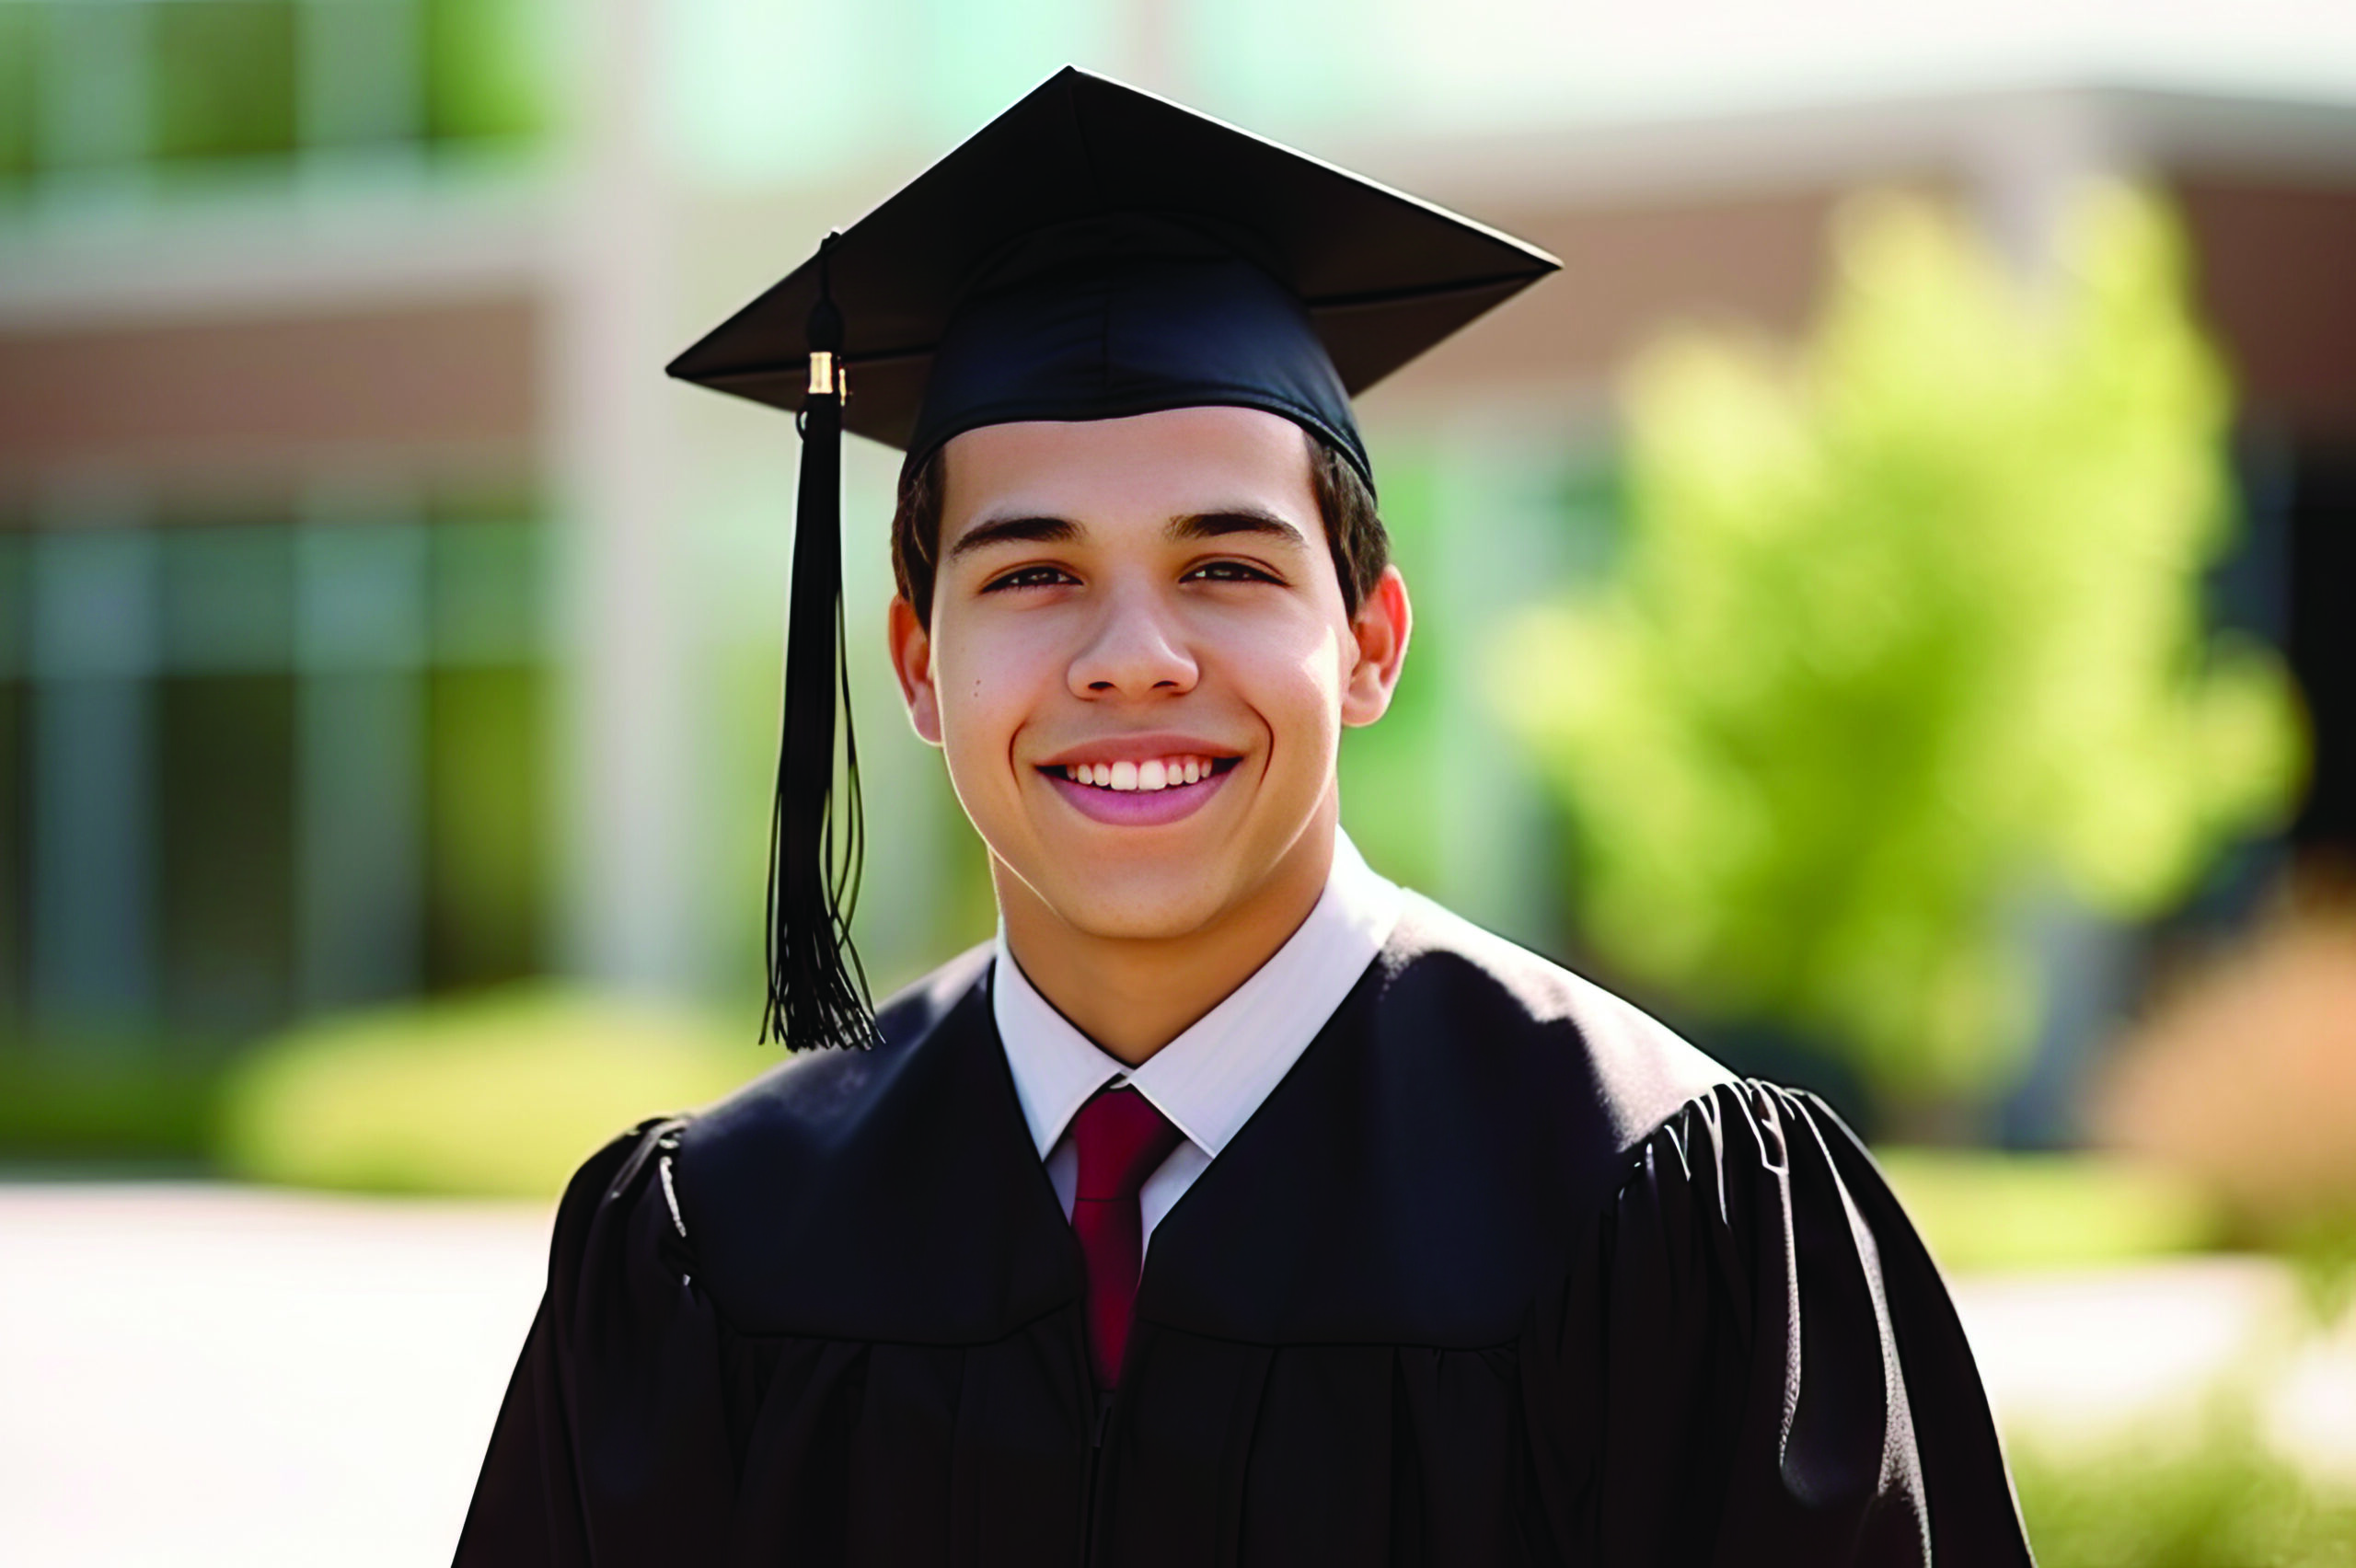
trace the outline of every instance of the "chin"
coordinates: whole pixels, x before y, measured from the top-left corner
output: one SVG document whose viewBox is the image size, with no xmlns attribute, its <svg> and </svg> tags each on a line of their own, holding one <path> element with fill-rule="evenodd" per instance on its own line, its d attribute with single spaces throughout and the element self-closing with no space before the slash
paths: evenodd
<svg viewBox="0 0 2356 1568">
<path fill-rule="evenodd" d="M 1212 924 L 1231 901 L 1221 896 L 1216 879 L 1206 877 L 1200 865 L 1167 870 L 1141 868 L 1096 868 L 1075 876 L 1072 864 L 1066 861 L 1053 877 L 1023 879 L 1028 886 L 1063 922 L 1089 937 L 1108 940 L 1153 941 L 1185 938 Z"/>
</svg>

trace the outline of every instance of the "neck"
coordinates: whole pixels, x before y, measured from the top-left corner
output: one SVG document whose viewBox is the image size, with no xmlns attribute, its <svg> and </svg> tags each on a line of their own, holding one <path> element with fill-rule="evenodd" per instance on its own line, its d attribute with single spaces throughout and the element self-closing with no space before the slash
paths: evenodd
<svg viewBox="0 0 2356 1568">
<path fill-rule="evenodd" d="M 1098 936 L 1068 923 L 994 858 L 992 868 L 1008 942 L 1027 978 L 1047 1001 L 1104 1051 L 1131 1067 L 1140 1066 L 1215 1008 L 1281 949 L 1315 908 L 1330 873 L 1334 847 L 1333 822 L 1321 819 L 1241 903 L 1198 928 L 1176 935 L 1140 938 Z"/>
</svg>

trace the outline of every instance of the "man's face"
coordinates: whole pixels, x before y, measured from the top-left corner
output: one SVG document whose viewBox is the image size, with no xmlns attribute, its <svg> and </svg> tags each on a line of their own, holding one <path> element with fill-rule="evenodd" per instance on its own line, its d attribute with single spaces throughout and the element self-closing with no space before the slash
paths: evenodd
<svg viewBox="0 0 2356 1568">
<path fill-rule="evenodd" d="M 1069 927 L 1101 938 L 1183 939 L 1247 906 L 1283 866 L 1326 853 L 1337 809 L 1335 769 L 1340 727 L 1373 721 L 1387 705 L 1408 633 L 1405 591 L 1393 571 L 1354 618 L 1346 610 L 1311 486 L 1305 435 L 1292 421 L 1252 409 L 1201 407 L 1100 421 L 1007 423 L 964 433 L 948 444 L 938 571 L 928 633 L 903 602 L 891 614 L 895 658 L 918 732 L 943 748 L 953 789 L 999 863 L 1001 897 L 1027 893 Z"/>
</svg>

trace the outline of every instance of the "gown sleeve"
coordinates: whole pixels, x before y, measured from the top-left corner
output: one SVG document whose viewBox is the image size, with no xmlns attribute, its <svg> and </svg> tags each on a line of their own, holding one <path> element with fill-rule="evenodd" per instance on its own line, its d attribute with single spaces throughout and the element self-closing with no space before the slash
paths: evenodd
<svg viewBox="0 0 2356 1568">
<path fill-rule="evenodd" d="M 505 1395 L 456 1554 L 457 1568 L 576 1568 L 596 1562 L 696 1562 L 715 1559 L 727 1529 L 733 1478 L 715 1317 L 696 1283 L 666 1166 L 677 1123 L 653 1122 L 625 1134 L 588 1160 L 573 1177 L 558 1208 L 548 1285 Z"/>
<path fill-rule="evenodd" d="M 1560 1288 L 1543 1299 L 1523 1357 L 1538 1493 L 1560 1558 L 1639 1568 L 1792 1563 L 1819 1568 L 2027 1564 L 2030 1560 L 1989 1407 L 1958 1316 L 1932 1261 L 1862 1146 L 1821 1101 L 1761 1083 L 1725 1084 L 1690 1101 L 1640 1146 L 1624 1184 L 1576 1252 Z"/>
</svg>

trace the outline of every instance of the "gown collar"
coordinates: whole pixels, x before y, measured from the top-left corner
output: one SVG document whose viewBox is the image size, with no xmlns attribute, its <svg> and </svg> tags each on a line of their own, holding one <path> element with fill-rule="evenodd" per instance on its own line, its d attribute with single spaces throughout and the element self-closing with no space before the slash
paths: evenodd
<svg viewBox="0 0 2356 1568">
<path fill-rule="evenodd" d="M 1401 889 L 1370 869 L 1345 834 L 1336 829 L 1333 864 L 1322 894 L 1300 927 L 1260 968 L 1201 1019 L 1135 1070 L 1105 1053 L 1059 1013 L 1033 986 L 1009 951 L 1002 922 L 997 937 L 991 997 L 995 1021 L 1032 1140 L 1044 1160 L 1082 1104 L 1106 1084 L 1123 1079 L 1145 1096 L 1208 1159 L 1218 1156 L 1312 1041 L 1388 940 L 1401 913 Z"/>
</svg>

